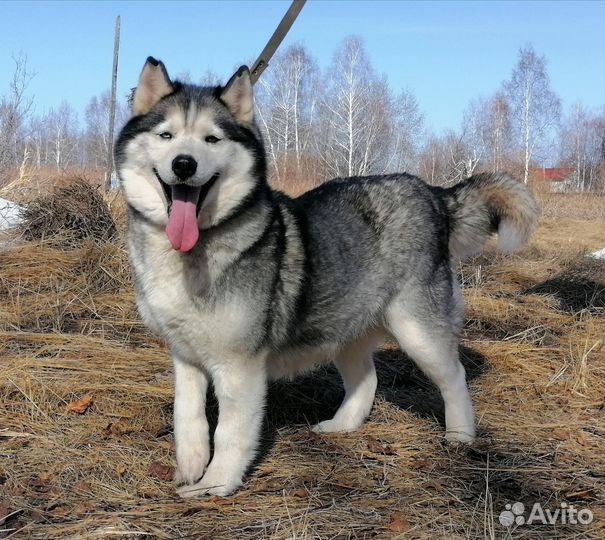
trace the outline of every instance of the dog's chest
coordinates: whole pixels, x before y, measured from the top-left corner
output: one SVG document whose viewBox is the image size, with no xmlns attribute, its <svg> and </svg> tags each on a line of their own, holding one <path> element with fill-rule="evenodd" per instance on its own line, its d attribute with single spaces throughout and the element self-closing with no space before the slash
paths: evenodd
<svg viewBox="0 0 605 540">
<path fill-rule="evenodd" d="M 184 263 L 181 254 L 165 249 L 155 249 L 148 244 L 144 259 L 135 249 L 131 256 L 137 283 L 137 304 L 143 320 L 152 331 L 167 340 L 173 353 L 192 361 L 203 361 L 230 354 L 237 354 L 246 349 L 251 330 L 251 315 L 246 309 L 246 302 L 237 291 L 222 295 L 220 299 L 211 300 L 203 293 L 211 276 L 206 268 L 192 268 Z"/>
</svg>

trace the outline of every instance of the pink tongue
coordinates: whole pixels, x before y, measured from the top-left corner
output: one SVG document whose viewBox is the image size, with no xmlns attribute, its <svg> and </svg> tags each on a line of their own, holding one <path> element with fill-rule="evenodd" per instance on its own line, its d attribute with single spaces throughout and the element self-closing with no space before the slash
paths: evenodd
<svg viewBox="0 0 605 540">
<path fill-rule="evenodd" d="M 199 236 L 199 231 L 196 213 L 196 206 L 200 195 L 201 187 L 182 186 L 172 186 L 172 201 L 166 233 L 173 248 L 182 252 L 188 252 L 194 247 L 198 240 Z"/>
</svg>

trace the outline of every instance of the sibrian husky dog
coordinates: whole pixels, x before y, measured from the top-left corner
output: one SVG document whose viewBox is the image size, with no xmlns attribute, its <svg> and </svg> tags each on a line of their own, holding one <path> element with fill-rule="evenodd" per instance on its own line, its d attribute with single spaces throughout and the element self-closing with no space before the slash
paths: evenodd
<svg viewBox="0 0 605 540">
<path fill-rule="evenodd" d="M 480 252 L 491 234 L 498 232 L 500 250 L 513 251 L 526 242 L 537 224 L 537 205 L 526 187 L 505 174 L 478 174 L 449 189 L 429 186 L 418 178 L 405 174 L 335 179 L 295 199 L 268 187 L 264 147 L 254 119 L 253 93 L 248 68 L 241 67 L 224 87 L 199 87 L 170 80 L 163 63 L 149 57 L 133 96 L 133 116 L 121 132 L 116 146 L 116 164 L 129 209 L 128 243 L 140 313 L 149 328 L 167 341 L 171 351 L 175 377 L 174 427 L 179 494 L 185 497 L 205 494 L 228 495 L 240 486 L 258 447 L 268 380 L 296 375 L 323 361 L 333 361 L 343 380 L 346 395 L 335 416 L 312 427 L 317 433 L 358 430 L 371 411 L 377 383 L 372 353 L 386 336 L 392 336 L 440 390 L 445 405 L 446 439 L 472 443 L 475 433 L 473 408 L 458 354 L 458 336 L 463 320 L 463 300 L 452 270 L 452 261 Z M 205 403 L 209 380 L 213 383 L 220 408 L 211 462 Z"/>
</svg>

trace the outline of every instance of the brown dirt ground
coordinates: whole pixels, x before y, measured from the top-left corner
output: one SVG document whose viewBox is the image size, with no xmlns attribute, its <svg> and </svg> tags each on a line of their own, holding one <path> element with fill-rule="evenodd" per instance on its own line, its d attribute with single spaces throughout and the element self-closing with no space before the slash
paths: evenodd
<svg viewBox="0 0 605 540">
<path fill-rule="evenodd" d="M 357 434 L 316 436 L 307 426 L 334 413 L 343 394 L 336 372 L 328 367 L 295 381 L 272 384 L 261 455 L 244 488 L 231 497 L 179 500 L 170 481 L 174 459 L 171 418 L 172 383 L 167 349 L 147 333 L 136 315 L 124 249 L 120 243 L 43 237 L 0 253 L 0 537 L 27 539 L 70 538 L 212 538 L 216 539 L 437 538 L 595 538 L 604 536 L 605 456 L 603 335 L 605 298 L 604 263 L 585 258 L 583 252 L 604 247 L 603 222 L 549 217 L 540 227 L 531 244 L 516 256 L 500 256 L 489 252 L 459 268 L 469 308 L 461 348 L 477 410 L 479 437 L 470 448 L 446 444 L 443 436 L 442 405 L 438 392 L 401 352 L 391 345 L 378 353 L 379 391 L 370 419 Z M 595 520 L 589 525 L 523 525 L 506 528 L 497 519 L 505 505 L 518 501 L 557 510 L 562 502 L 593 511 Z M 92 395 L 92 404 L 80 403 L 83 414 L 67 410 L 69 404 Z M 210 403 L 210 417 L 216 419 L 216 403 Z"/>
</svg>

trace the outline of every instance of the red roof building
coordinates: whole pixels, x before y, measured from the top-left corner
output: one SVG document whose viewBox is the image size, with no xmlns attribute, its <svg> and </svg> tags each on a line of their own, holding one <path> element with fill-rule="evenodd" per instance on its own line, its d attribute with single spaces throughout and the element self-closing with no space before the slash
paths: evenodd
<svg viewBox="0 0 605 540">
<path fill-rule="evenodd" d="M 574 184 L 573 179 L 574 169 L 569 167 L 556 167 L 548 168 L 545 167 L 541 168 L 536 168 L 532 170 L 533 181 L 542 183 L 546 187 L 548 191 L 556 193 L 562 193 L 574 191 Z"/>
<path fill-rule="evenodd" d="M 534 172 L 536 179 L 541 180 L 555 182 L 565 181 L 573 174 L 574 170 L 573 168 L 565 167 L 556 167 L 554 168 L 536 168 Z"/>
</svg>

